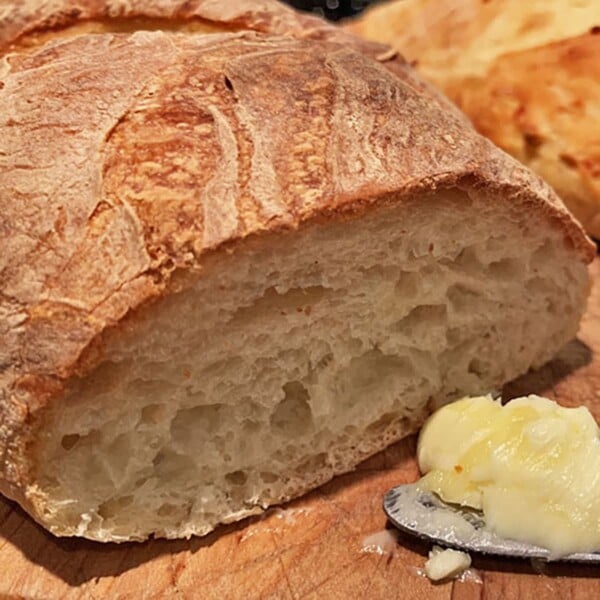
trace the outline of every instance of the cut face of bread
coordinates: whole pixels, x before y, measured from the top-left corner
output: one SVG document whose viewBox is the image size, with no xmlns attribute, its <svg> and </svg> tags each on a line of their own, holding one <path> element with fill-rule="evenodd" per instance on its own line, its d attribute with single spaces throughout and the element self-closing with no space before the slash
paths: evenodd
<svg viewBox="0 0 600 600">
<path fill-rule="evenodd" d="M 417 204 L 410 200 L 337 222 L 312 223 L 296 232 L 251 239 L 235 252 L 217 252 L 207 258 L 200 276 L 180 282 L 181 290 L 149 306 L 105 338 L 104 362 L 82 379 L 72 380 L 64 398 L 44 411 L 34 447 L 36 484 L 29 497 L 45 508 L 35 516 L 58 534 L 119 541 L 154 536 L 179 537 L 207 533 L 220 523 L 233 521 L 317 486 L 417 428 L 435 405 L 464 395 L 485 392 L 550 358 L 576 332 L 587 275 L 583 263 L 575 268 L 560 233 L 528 221 L 504 200 L 482 194 L 448 190 L 431 194 Z"/>
</svg>

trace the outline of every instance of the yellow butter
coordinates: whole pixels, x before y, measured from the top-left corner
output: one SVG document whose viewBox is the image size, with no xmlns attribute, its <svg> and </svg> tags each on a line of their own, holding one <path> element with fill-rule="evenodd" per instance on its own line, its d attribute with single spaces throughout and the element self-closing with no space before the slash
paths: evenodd
<svg viewBox="0 0 600 600">
<path fill-rule="evenodd" d="M 555 557 L 575 552 L 600 550 L 600 429 L 587 408 L 564 408 L 547 399 L 535 396 L 516 399 L 504 406 L 487 396 L 463 399 L 444 407 L 431 416 L 421 432 L 418 448 L 419 466 L 424 476 L 419 485 L 436 493 L 445 501 L 483 510 L 488 527 L 500 536 L 531 543 L 548 548 Z"/>
</svg>

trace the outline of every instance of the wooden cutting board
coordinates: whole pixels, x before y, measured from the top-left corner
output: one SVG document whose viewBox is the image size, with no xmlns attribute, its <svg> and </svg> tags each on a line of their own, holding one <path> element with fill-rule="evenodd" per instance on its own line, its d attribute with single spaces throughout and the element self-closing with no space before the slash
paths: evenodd
<svg viewBox="0 0 600 600">
<path fill-rule="evenodd" d="M 356 598 L 415 599 L 561 599 L 588 600 L 600 597 L 600 568 L 565 565 L 541 566 L 522 561 L 473 557 L 473 571 L 468 580 L 432 585 L 421 573 L 429 546 L 402 536 L 389 554 L 365 553 L 364 538 L 385 528 L 386 522 L 381 506 L 383 492 L 397 483 L 413 481 L 418 475 L 414 458 L 415 440 L 413 436 L 364 462 L 354 473 L 341 476 L 310 495 L 284 507 L 269 510 L 263 517 L 223 528 L 205 538 L 186 541 L 153 541 L 143 544 L 102 544 L 79 540 L 54 538 L 33 522 L 14 504 L 0 497 L 0 598 L 26 598 L 45 600 L 81 598 L 116 599 L 188 599 L 352 599 Z M 566 405 L 586 404 L 600 421 L 600 259 L 591 266 L 595 284 L 578 340 L 571 343 L 553 362 L 507 386 L 505 392 L 508 397 L 534 392 L 544 394 Z"/>
</svg>

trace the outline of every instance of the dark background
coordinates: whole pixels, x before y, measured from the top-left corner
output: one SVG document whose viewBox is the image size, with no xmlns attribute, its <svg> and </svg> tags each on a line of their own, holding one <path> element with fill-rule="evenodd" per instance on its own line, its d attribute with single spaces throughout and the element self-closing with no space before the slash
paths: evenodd
<svg viewBox="0 0 600 600">
<path fill-rule="evenodd" d="M 312 12 L 325 17 L 331 20 L 337 20 L 344 17 L 355 15 L 363 10 L 367 6 L 374 3 L 373 0 L 283 0 L 288 4 L 298 9 Z"/>
</svg>

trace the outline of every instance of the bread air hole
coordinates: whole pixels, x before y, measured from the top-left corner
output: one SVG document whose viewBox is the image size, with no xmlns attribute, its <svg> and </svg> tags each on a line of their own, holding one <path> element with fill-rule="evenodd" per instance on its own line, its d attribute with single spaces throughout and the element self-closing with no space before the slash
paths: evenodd
<svg viewBox="0 0 600 600">
<path fill-rule="evenodd" d="M 167 412 L 167 407 L 163 404 L 150 404 L 142 409 L 140 417 L 139 426 L 147 425 L 148 426 L 152 426 L 157 424 L 163 419 Z"/>
<path fill-rule="evenodd" d="M 284 393 L 284 397 L 275 409 L 270 418 L 271 428 L 277 434 L 292 437 L 306 435 L 313 426 L 312 414 L 309 402 L 309 394 L 305 387 L 299 381 L 287 382 L 283 387 Z"/>
<path fill-rule="evenodd" d="M 248 476 L 244 471 L 239 470 L 226 474 L 225 477 L 226 481 L 231 484 L 237 486 L 242 486 L 247 482 Z"/>
<path fill-rule="evenodd" d="M 108 519 L 112 517 L 120 511 L 127 508 L 130 504 L 131 505 L 134 499 L 133 494 L 124 496 L 112 499 L 100 505 L 98 509 L 98 513 L 103 519 Z"/>
<path fill-rule="evenodd" d="M 77 434 L 64 435 L 61 441 L 61 445 L 64 450 L 68 451 L 72 449 L 76 445 L 80 439 L 80 436 Z"/>
<path fill-rule="evenodd" d="M 521 261 L 515 258 L 508 258 L 496 261 L 490 263 L 487 268 L 490 277 L 496 280 L 510 282 L 517 278 L 520 274 L 520 272 L 524 267 Z"/>
</svg>

